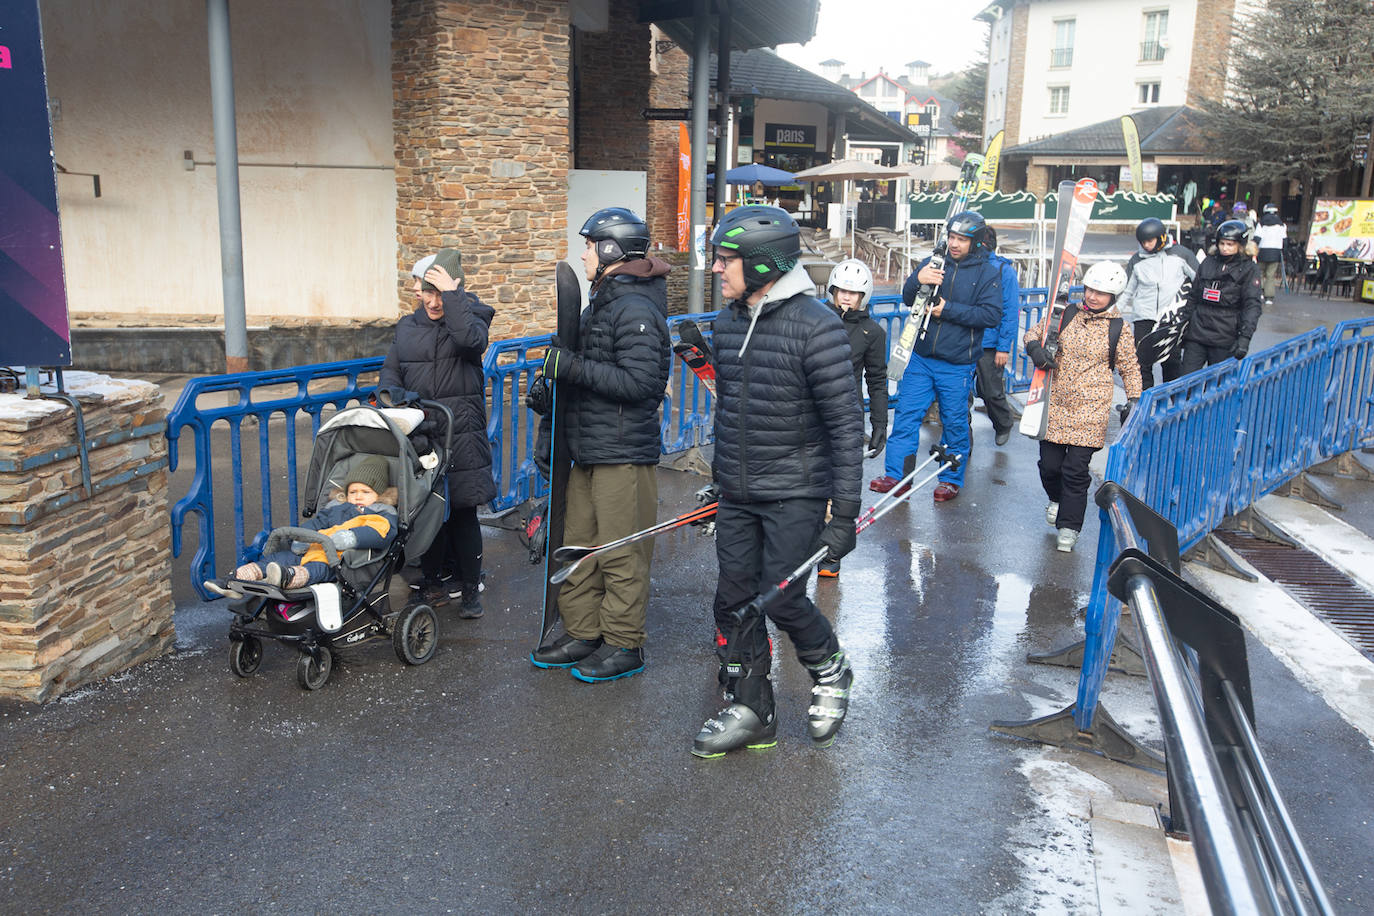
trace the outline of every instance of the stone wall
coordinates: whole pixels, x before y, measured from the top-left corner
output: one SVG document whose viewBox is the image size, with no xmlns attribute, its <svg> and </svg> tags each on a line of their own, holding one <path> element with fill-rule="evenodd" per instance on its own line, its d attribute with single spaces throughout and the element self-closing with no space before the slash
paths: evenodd
<svg viewBox="0 0 1374 916">
<path fill-rule="evenodd" d="M 175 641 L 170 576 L 170 531 L 167 515 L 167 448 L 161 391 L 149 383 L 70 372 L 66 386 L 82 406 L 94 496 L 84 494 L 74 411 L 62 401 L 26 399 L 22 394 L 0 394 L 0 695 L 34 701 L 46 700 L 170 650 Z"/>
<path fill-rule="evenodd" d="M 679 125 L 679 121 L 649 121 L 650 160 L 648 186 L 648 223 L 653 241 L 668 250 L 677 250 Z M 683 49 L 665 39 L 657 29 L 652 29 L 653 39 L 658 46 L 650 89 L 650 106 L 658 108 L 682 108 L 690 106 L 689 82 L 690 74 L 690 57 Z"/>
<path fill-rule="evenodd" d="M 1021 142 L 1020 132 L 1022 107 L 1025 93 L 1026 49 L 1029 10 L 1027 2 L 1017 4 L 1011 12 L 1013 18 L 1007 83 L 1003 149 L 1007 149 Z M 1007 184 L 999 184 L 1002 191 L 1007 189 Z"/>
<path fill-rule="evenodd" d="M 1204 99 L 1221 99 L 1225 86 L 1225 66 L 1229 56 L 1236 0 L 1216 0 L 1209 3 L 1199 3 L 1197 7 L 1186 98 L 1186 103 L 1195 107 Z"/>
<path fill-rule="evenodd" d="M 422 256 L 445 246 L 461 250 L 469 287 L 496 310 L 492 339 L 533 334 L 553 323 L 552 297 L 554 264 L 566 253 L 567 172 L 570 165 L 569 10 L 565 0 L 521 0 L 519 4 L 482 0 L 392 0 L 392 63 L 399 256 L 397 266 L 399 311 L 413 310 L 409 267 Z"/>
</svg>

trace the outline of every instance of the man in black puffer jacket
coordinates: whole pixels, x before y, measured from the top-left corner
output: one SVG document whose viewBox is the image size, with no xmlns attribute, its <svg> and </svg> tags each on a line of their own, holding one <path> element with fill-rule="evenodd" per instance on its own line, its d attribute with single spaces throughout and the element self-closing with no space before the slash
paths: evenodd
<svg viewBox="0 0 1374 916">
<path fill-rule="evenodd" d="M 727 213 L 715 229 L 713 272 L 720 275 L 724 296 L 732 301 L 714 322 L 717 381 L 713 475 L 720 492 L 716 526 L 719 575 L 714 607 L 716 626 L 727 639 L 720 676 L 729 704 L 702 726 L 693 744 L 694 755 L 713 758 L 740 747 L 770 747 L 777 741 L 766 622 L 752 609 L 751 600 L 787 576 L 822 544 L 828 549 L 827 559 L 838 559 L 854 548 L 862 469 L 863 415 L 851 365 L 848 337 L 838 316 L 814 297 L 815 288 L 800 265 L 800 237 L 796 222 L 776 207 L 745 206 Z M 767 615 L 788 636 L 814 682 L 808 716 L 809 735 L 820 746 L 831 744 L 846 712 L 853 673 L 829 623 L 807 596 L 804 576 L 767 609 Z M 826 523 L 827 499 L 833 518 Z"/>
<path fill-rule="evenodd" d="M 1217 252 L 1202 262 L 1184 307 L 1186 326 L 1183 336 L 1182 373 L 1187 374 L 1230 358 L 1241 359 L 1245 357 L 1262 312 L 1261 268 L 1242 251 L 1248 235 L 1245 223 L 1239 220 L 1227 220 L 1217 228 Z"/>
<path fill-rule="evenodd" d="M 380 372 L 379 388 L 403 388 L 444 404 L 452 413 L 454 423 L 447 475 L 448 518 L 422 560 L 424 599 L 433 605 L 446 604 L 451 597 L 461 597 L 459 617 L 476 618 L 484 613 L 479 598 L 483 545 L 476 507 L 496 496 L 487 426 L 484 374 L 482 364 L 494 311 L 463 286 L 464 277 L 457 251 L 448 249 L 420 260 L 412 271 L 419 308 L 398 322 L 394 340 Z M 440 580 L 445 572 L 456 572 L 460 589 L 455 596 Z"/>
<path fill-rule="evenodd" d="M 654 525 L 657 511 L 656 467 L 661 453 L 660 408 L 670 372 L 671 350 L 666 318 L 666 261 L 647 257 L 649 237 L 646 225 L 634 212 L 621 208 L 608 208 L 591 215 L 580 231 L 586 242 L 582 261 L 591 285 L 590 305 L 582 312 L 576 351 L 552 346 L 544 363 L 544 374 L 568 391 L 566 413 L 557 420 L 565 430 L 573 465 L 567 487 L 564 542 L 575 546 L 605 543 Z M 570 668 L 575 679 L 595 683 L 635 675 L 644 669 L 643 648 L 653 542 L 646 540 L 608 553 L 578 568 L 561 587 L 558 603 L 566 633 L 530 654 L 532 663 L 541 668 Z"/>
</svg>

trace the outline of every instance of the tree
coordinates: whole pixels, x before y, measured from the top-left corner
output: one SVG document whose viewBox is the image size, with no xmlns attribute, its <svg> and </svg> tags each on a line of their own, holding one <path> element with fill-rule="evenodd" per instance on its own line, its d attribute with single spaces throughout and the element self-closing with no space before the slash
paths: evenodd
<svg viewBox="0 0 1374 916">
<path fill-rule="evenodd" d="M 951 124 L 960 134 L 959 144 L 968 150 L 981 150 L 983 146 L 983 129 L 988 68 L 988 60 L 985 49 L 978 60 L 956 78 L 949 88 L 948 95 L 960 106 Z"/>
<path fill-rule="evenodd" d="M 1369 0 L 1271 0 L 1250 18 L 1233 24 L 1229 72 L 1222 72 L 1228 90 L 1222 100 L 1202 100 L 1217 147 L 1243 162 L 1243 174 L 1255 181 L 1298 180 L 1309 215 L 1321 180 L 1351 167 L 1358 136 L 1368 130 L 1374 107 L 1374 23 Z"/>
</svg>

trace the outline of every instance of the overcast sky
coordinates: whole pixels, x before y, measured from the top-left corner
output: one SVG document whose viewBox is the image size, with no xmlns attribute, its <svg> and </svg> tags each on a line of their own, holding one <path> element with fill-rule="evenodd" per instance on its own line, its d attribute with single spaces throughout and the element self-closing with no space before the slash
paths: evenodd
<svg viewBox="0 0 1374 916">
<path fill-rule="evenodd" d="M 916 59 L 931 63 L 933 75 L 964 69 L 976 59 L 986 42 L 986 24 L 971 18 L 988 5 L 987 0 L 821 0 L 816 36 L 805 45 L 781 45 L 776 52 L 785 59 L 820 74 L 820 61 L 833 58 L 846 62 L 844 72 L 852 76 L 873 75 L 882 67 L 890 74 L 901 75 L 905 64 Z"/>
</svg>

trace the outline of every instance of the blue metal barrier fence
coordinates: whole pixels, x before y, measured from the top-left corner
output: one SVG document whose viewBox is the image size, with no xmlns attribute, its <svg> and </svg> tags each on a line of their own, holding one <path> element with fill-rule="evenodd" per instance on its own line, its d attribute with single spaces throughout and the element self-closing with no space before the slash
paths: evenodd
<svg viewBox="0 0 1374 916">
<path fill-rule="evenodd" d="M 1147 391 L 1108 451 L 1106 478 L 1132 493 L 1177 528 L 1180 552 L 1195 546 L 1224 519 L 1284 485 L 1309 466 L 1374 442 L 1374 318 L 1343 322 L 1333 330 L 1316 329 L 1239 361 L 1228 361 Z M 1095 574 L 1087 612 L 1084 654 L 1073 715 L 1080 731 L 1091 731 L 1116 636 L 1120 604 L 1108 597 L 1106 573 L 1124 545 L 1118 544 L 1104 509 L 1101 515 Z"/>
</svg>

